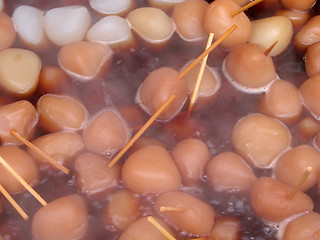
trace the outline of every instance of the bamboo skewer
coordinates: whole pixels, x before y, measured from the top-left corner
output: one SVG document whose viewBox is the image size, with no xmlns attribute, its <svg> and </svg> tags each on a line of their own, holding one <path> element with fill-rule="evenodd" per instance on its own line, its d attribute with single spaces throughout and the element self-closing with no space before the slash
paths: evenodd
<svg viewBox="0 0 320 240">
<path fill-rule="evenodd" d="M 151 216 L 149 216 L 148 219 L 148 221 L 152 224 L 164 235 L 165 235 L 168 240 L 176 240 L 176 238 L 175 238 L 162 226 Z"/>
<path fill-rule="evenodd" d="M 227 37 L 238 27 L 235 25 L 234 25 L 230 28 L 218 39 L 207 49 L 197 58 L 181 72 L 178 77 L 181 78 L 183 78 L 186 74 L 188 72 L 207 55 L 215 48 Z"/>
<path fill-rule="evenodd" d="M 113 159 L 108 165 L 108 167 L 112 167 L 123 155 L 135 142 L 145 131 L 155 120 L 176 97 L 173 93 L 160 107 L 151 117 L 142 127 L 130 140 L 122 149 Z"/>
<path fill-rule="evenodd" d="M 300 180 L 296 186 L 293 190 L 289 198 L 289 199 L 293 199 L 293 198 L 298 191 L 300 191 L 300 190 L 302 186 L 305 182 L 311 173 L 312 171 L 312 167 L 308 167 L 304 173 Z"/>
<path fill-rule="evenodd" d="M 267 56 L 272 50 L 276 45 L 278 42 L 277 40 L 276 42 L 272 44 L 269 48 L 265 50 L 264 55 Z"/>
<path fill-rule="evenodd" d="M 21 184 L 33 195 L 43 206 L 46 206 L 47 204 L 45 200 L 27 183 L 10 165 L 1 157 L 0 158 L 0 163 L 16 178 L 20 183 Z"/>
<path fill-rule="evenodd" d="M 65 168 L 64 166 L 53 160 L 50 156 L 45 153 L 44 152 L 29 141 L 23 137 L 16 131 L 13 128 L 10 132 L 10 133 L 27 146 L 38 154 L 45 159 L 51 164 L 55 167 L 60 170 L 66 174 L 70 173 L 69 172 L 69 169 Z"/>
<path fill-rule="evenodd" d="M 199 72 L 195 85 L 193 92 L 191 97 L 187 115 L 190 116 L 192 109 L 197 97 L 197 93 L 198 93 L 201 82 L 205 68 L 207 62 L 208 56 L 207 54 L 203 59 L 201 63 L 200 69 Z M 206 47 L 206 51 L 211 45 L 213 40 L 214 35 L 213 33 L 209 33 L 211 34 L 209 35 Z"/>
<path fill-rule="evenodd" d="M 160 212 L 184 212 L 184 209 L 182 208 L 173 207 L 165 206 L 161 206 L 160 208 Z"/>
<path fill-rule="evenodd" d="M 28 216 L 23 210 L 17 203 L 10 195 L 0 183 L 0 191 L 4 196 L 16 210 L 22 217 L 25 220 L 29 219 L 28 218 Z"/>
<path fill-rule="evenodd" d="M 319 238 L 320 236 L 320 230 L 317 230 L 314 234 L 315 239 L 316 238 Z"/>
<path fill-rule="evenodd" d="M 108 167 L 112 167 L 123 155 L 134 143 L 144 132 L 155 120 L 162 112 L 171 102 L 176 96 L 173 93 L 167 100 L 167 101 L 163 103 L 160 107 L 151 117 L 134 136 L 130 140 L 124 147 L 113 159 L 108 165 Z M 218 39 L 196 59 L 189 65 L 179 74 L 178 78 L 183 78 L 183 76 L 207 55 L 216 47 L 227 37 L 238 27 L 234 25 L 230 28 Z"/>
<path fill-rule="evenodd" d="M 236 11 L 231 14 L 231 17 L 233 17 L 238 14 L 244 11 L 257 4 L 263 1 L 264 0 L 255 0 L 242 7 Z"/>
</svg>

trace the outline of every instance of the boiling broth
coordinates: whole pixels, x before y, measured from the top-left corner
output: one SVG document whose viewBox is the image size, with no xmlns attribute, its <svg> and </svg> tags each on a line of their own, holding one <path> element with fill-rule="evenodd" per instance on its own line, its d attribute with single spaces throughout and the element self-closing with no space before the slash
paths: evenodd
<svg viewBox="0 0 320 240">
<path fill-rule="evenodd" d="M 95 81 L 84 83 L 73 81 L 70 85 L 63 89 L 59 93 L 73 96 L 81 99 L 91 114 L 95 114 L 105 107 L 113 107 L 119 109 L 126 106 L 135 105 L 135 95 L 140 84 L 151 71 L 163 66 L 168 66 L 178 70 L 188 61 L 200 55 L 205 46 L 205 41 L 194 44 L 186 43 L 175 33 L 166 47 L 158 50 L 147 47 L 143 42 L 139 42 L 138 47 L 126 52 L 115 52 L 110 68 Z M 251 95 L 240 92 L 233 88 L 224 77 L 221 71 L 221 64 L 228 52 L 219 47 L 210 54 L 208 65 L 217 69 L 222 79 L 222 85 L 217 100 L 200 108 L 196 106 L 192 116 L 197 126 L 184 131 L 186 136 L 199 138 L 205 142 L 210 149 L 212 156 L 224 151 L 234 151 L 230 140 L 231 132 L 236 122 L 247 114 L 257 112 L 257 100 L 260 95 Z M 232 193 L 220 193 L 213 191 L 204 178 L 202 184 L 184 190 L 210 203 L 215 209 L 219 217 L 223 215 L 234 216 L 241 220 L 241 239 L 246 240 L 253 239 L 266 240 L 277 239 L 277 229 L 271 227 L 258 218 L 254 213 L 250 205 L 250 198 L 248 194 Z M 5 239 L 23 240 L 32 239 L 30 231 L 32 215 L 41 207 L 29 193 L 25 193 L 14 196 L 20 206 L 25 209 L 31 220 L 25 221 L 10 207 L 8 202 L 4 200 L 4 211 L 0 217 L 0 234 Z M 48 202 L 65 195 L 77 192 L 73 171 L 67 176 L 61 173 L 53 172 L 50 176 L 43 172 L 41 184 L 34 189 Z M 292 43 L 287 51 L 274 59 L 276 70 L 281 78 L 289 81 L 298 86 L 307 78 L 301 53 L 297 53 Z M 107 201 L 107 197 L 97 200 L 88 199 L 90 219 L 90 229 L 86 239 L 95 240 L 106 239 L 110 240 L 118 238 L 119 234 L 105 228 L 101 217 L 102 211 Z M 26 0 L 22 2 L 17 0 L 11 0 L 6 2 L 5 12 L 11 16 L 15 8 L 21 4 L 35 6 L 42 10 L 48 10 L 55 7 L 68 5 L 79 4 L 86 6 L 90 11 L 94 22 L 102 17 L 91 10 L 86 0 L 57 1 L 41 0 Z M 154 137 L 164 142 L 170 150 L 182 137 L 176 128 L 168 127 L 167 122 L 157 122 L 150 127 L 144 135 Z M 59 48 L 52 45 L 49 50 L 36 52 L 41 58 L 43 66 L 50 65 L 57 65 L 57 53 Z M 142 212 L 143 215 L 154 213 L 152 206 L 154 196 L 139 197 L 145 205 Z M 294 145 L 305 143 L 312 144 L 309 140 L 302 138 L 296 130 L 298 126 L 294 125 L 289 127 L 294 135 Z M 271 170 L 262 170 L 254 169 L 257 176 L 271 176 Z M 38 91 L 28 100 L 35 104 L 38 98 L 45 93 Z M 319 202 L 319 197 L 314 188 L 308 192 L 313 198 L 315 202 Z M 250 10 L 248 14 L 252 17 L 261 16 L 256 7 Z M 172 121 L 182 123 L 186 115 L 182 113 Z M 9 102 L 17 99 L 0 92 L 2 97 L 7 98 Z M 14 47 L 26 48 L 17 38 Z M 38 127 L 36 137 L 46 133 Z M 138 1 L 138 6 L 147 6 L 146 1 Z M 270 12 L 265 12 L 263 16 L 272 14 Z M 149 117 L 143 114 L 144 121 Z M 303 115 L 309 115 L 306 111 Z M 139 129 L 139 125 L 133 129 Z M 314 209 L 319 212 L 318 208 Z"/>
</svg>

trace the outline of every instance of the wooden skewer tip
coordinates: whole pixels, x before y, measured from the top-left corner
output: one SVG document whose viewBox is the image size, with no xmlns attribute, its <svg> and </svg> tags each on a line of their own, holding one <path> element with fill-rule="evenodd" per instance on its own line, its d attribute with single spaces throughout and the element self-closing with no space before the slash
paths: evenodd
<svg viewBox="0 0 320 240">
<path fill-rule="evenodd" d="M 319 238 L 320 236 L 320 230 L 317 230 L 314 234 L 315 239 L 316 238 Z"/>
<path fill-rule="evenodd" d="M 263 1 L 264 0 L 255 0 L 242 7 L 236 11 L 231 14 L 231 17 L 233 17 L 238 14 L 250 8 L 251 7 L 252 7 L 257 4 Z"/>
<path fill-rule="evenodd" d="M 188 109 L 188 113 L 187 116 L 190 117 L 194 103 L 196 102 L 197 95 L 199 90 L 203 75 L 209 54 L 207 54 L 203 59 L 201 63 L 200 69 L 198 74 L 193 92 L 191 97 L 190 102 Z M 210 33 L 208 38 L 206 46 L 206 51 L 211 45 L 213 40 L 214 34 L 212 33 Z"/>
<path fill-rule="evenodd" d="M 16 131 L 13 129 L 9 132 L 28 147 L 34 151 L 46 160 L 55 167 L 60 170 L 66 174 L 69 174 L 69 169 L 65 168 L 65 167 L 54 160 L 48 155 L 45 153 L 40 149 L 33 144 L 22 136 Z"/>
<path fill-rule="evenodd" d="M 45 200 L 27 183 L 10 165 L 0 156 L 0 162 L 19 182 L 21 184 L 39 201 L 43 206 L 46 206 L 47 204 Z"/>
<path fill-rule="evenodd" d="M 159 212 L 182 212 L 185 210 L 182 208 L 177 207 L 161 206 L 159 210 L 161 211 Z"/>
<path fill-rule="evenodd" d="M 1 184 L 0 185 L 0 191 L 10 203 L 22 217 L 24 220 L 28 220 L 29 217 L 28 216 L 18 204 L 9 194 Z"/>
<path fill-rule="evenodd" d="M 266 56 L 270 55 L 269 54 L 276 45 L 278 42 L 277 40 L 276 42 L 272 44 L 269 48 L 265 50 L 264 55 Z"/>
<path fill-rule="evenodd" d="M 309 165 L 301 178 L 298 183 L 293 190 L 289 198 L 289 199 L 293 199 L 297 192 L 300 191 L 300 190 L 302 186 L 305 182 L 311 173 L 313 169 Z"/>
</svg>

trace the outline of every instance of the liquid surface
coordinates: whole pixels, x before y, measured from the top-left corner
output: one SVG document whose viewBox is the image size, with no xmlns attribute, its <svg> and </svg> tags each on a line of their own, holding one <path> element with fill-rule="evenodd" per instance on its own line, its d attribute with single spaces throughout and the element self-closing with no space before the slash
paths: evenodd
<svg viewBox="0 0 320 240">
<path fill-rule="evenodd" d="M 205 41 L 195 44 L 186 44 L 175 32 L 167 47 L 160 50 L 152 50 L 140 41 L 138 48 L 124 53 L 115 53 L 112 62 L 109 72 L 103 75 L 96 81 L 85 83 L 74 82 L 71 86 L 61 91 L 60 93 L 80 98 L 91 114 L 95 114 L 105 107 L 114 107 L 119 108 L 134 104 L 136 92 L 141 83 L 150 72 L 160 67 L 167 66 L 178 70 L 191 59 L 199 56 L 205 47 Z M 208 62 L 209 66 L 217 68 L 222 78 L 222 85 L 219 96 L 216 101 L 199 109 L 195 108 L 192 117 L 198 122 L 197 129 L 189 135 L 203 140 L 209 148 L 212 156 L 222 152 L 233 150 L 230 140 L 232 128 L 239 119 L 250 113 L 257 112 L 257 100 L 259 96 L 242 93 L 238 91 L 227 82 L 221 71 L 221 64 L 227 53 L 220 48 L 211 53 Z M 186 191 L 210 203 L 215 209 L 218 216 L 224 215 L 238 217 L 241 222 L 241 240 L 270 240 L 277 239 L 276 235 L 277 229 L 270 227 L 258 218 L 252 210 L 249 200 L 249 195 L 236 193 L 216 193 L 204 180 L 202 184 L 196 187 L 186 189 Z M 287 51 L 274 59 L 275 68 L 280 78 L 287 80 L 298 87 L 307 77 L 304 70 L 304 64 L 302 60 L 302 55 L 297 53 L 291 43 Z M 0 216 L 0 234 L 6 239 L 23 240 L 32 239 L 30 231 L 31 227 L 31 220 L 24 221 L 20 217 L 13 209 L 5 199 L 3 202 L 5 211 Z M 43 174 L 41 184 L 34 189 L 48 202 L 65 195 L 77 192 L 72 171 L 68 176 L 61 173 L 56 173 L 49 177 Z M 98 201 L 88 201 L 90 220 L 90 228 L 87 239 L 94 240 L 106 239 L 110 240 L 117 239 L 119 235 L 105 229 L 101 220 L 101 214 L 108 198 L 104 198 Z M 88 1 L 80 0 L 72 0 L 68 1 L 60 0 L 55 1 L 45 0 L 8 0 L 5 12 L 11 17 L 15 8 L 22 4 L 34 6 L 42 10 L 48 10 L 59 6 L 80 4 L 85 6 L 90 10 L 94 23 L 102 17 L 92 11 L 88 5 Z M 156 138 L 164 142 L 170 150 L 180 139 L 178 132 L 167 127 L 167 123 L 156 123 L 143 135 Z M 25 210 L 31 219 L 34 213 L 41 207 L 29 193 L 25 193 L 14 196 L 19 205 Z M 43 66 L 50 65 L 57 65 L 57 53 L 59 49 L 52 45 L 49 51 L 37 52 L 41 59 Z M 311 144 L 311 142 L 301 138 L 297 132 L 297 125 L 292 125 L 290 129 L 294 137 L 294 146 L 300 144 Z M 320 200 L 315 187 L 307 192 L 314 199 L 315 211 L 320 212 L 319 205 Z M 252 18 L 268 16 L 268 12 L 257 12 L 254 8 L 247 11 Z M 272 171 L 254 169 L 257 176 L 270 176 Z M 35 103 L 43 93 L 38 92 L 27 100 Z M 147 212 L 153 212 L 150 200 L 145 198 Z M 13 47 L 26 48 L 22 43 L 17 40 Z M 136 2 L 138 7 L 147 5 L 146 1 L 141 0 Z M 15 99 L 0 92 L 0 96 L 16 101 Z M 38 129 L 36 137 L 45 133 Z M 148 119 L 146 113 L 143 118 Z M 318 4 L 313 9 L 318 9 Z M 305 111 L 304 115 L 309 115 Z M 134 129 L 139 129 L 139 125 Z"/>
</svg>

